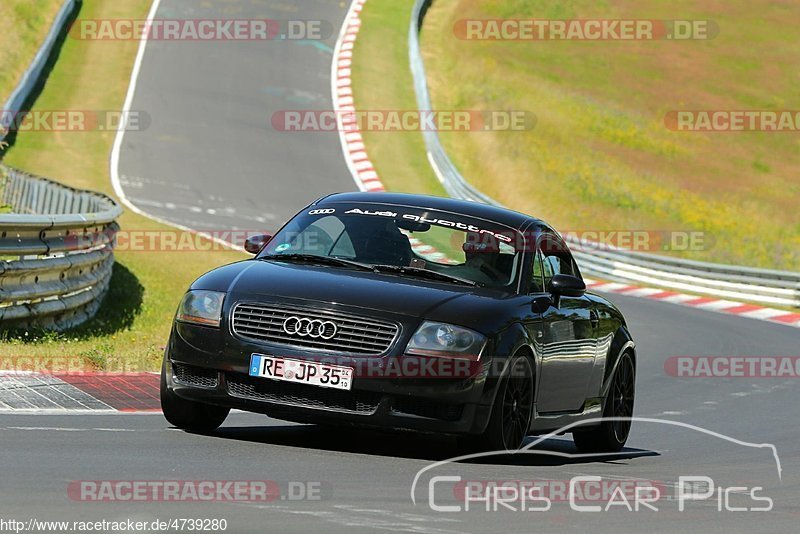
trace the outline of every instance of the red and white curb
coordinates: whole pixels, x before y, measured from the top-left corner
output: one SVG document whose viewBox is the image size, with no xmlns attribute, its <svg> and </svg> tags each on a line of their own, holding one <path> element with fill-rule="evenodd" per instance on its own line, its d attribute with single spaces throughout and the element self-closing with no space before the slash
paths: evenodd
<svg viewBox="0 0 800 534">
<path fill-rule="evenodd" d="M 585 279 L 587 289 L 594 291 L 648 299 L 682 305 L 699 309 L 766 321 L 800 328 L 800 313 L 798 313 L 734 301 L 686 294 L 655 288 Z"/>
<path fill-rule="evenodd" d="M 351 72 L 354 49 L 361 23 L 360 14 L 367 0 L 353 0 L 348 11 L 333 53 L 332 74 L 332 94 L 334 108 L 337 112 L 338 129 L 347 165 L 360 191 L 379 192 L 386 191 L 366 152 L 362 135 L 357 126 L 355 117 L 346 112 L 356 112 L 352 85 Z"/>
<path fill-rule="evenodd" d="M 99 372 L 54 374 L 11 370 L 0 370 L 0 413 L 93 413 L 97 414 L 110 413 L 151 413 L 160 411 L 159 386 L 160 376 L 156 373 L 103 373 Z"/>
<path fill-rule="evenodd" d="M 355 116 L 350 116 L 347 112 L 356 112 L 351 76 L 354 48 L 362 23 L 360 15 L 367 0 L 353 0 L 348 11 L 333 53 L 332 74 L 332 93 L 334 109 L 337 111 L 338 129 L 346 163 L 359 189 L 366 192 L 385 192 L 386 190 L 376 170 L 367 153 L 362 135 L 358 128 Z M 410 241 L 414 253 L 434 261 L 448 262 L 446 255 L 430 245 L 426 244 L 411 236 Z"/>
</svg>

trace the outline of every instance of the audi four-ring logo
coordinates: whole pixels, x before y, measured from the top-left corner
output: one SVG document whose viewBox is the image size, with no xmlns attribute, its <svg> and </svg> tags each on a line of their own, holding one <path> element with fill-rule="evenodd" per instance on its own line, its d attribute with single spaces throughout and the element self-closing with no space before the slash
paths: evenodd
<svg viewBox="0 0 800 534">
<path fill-rule="evenodd" d="M 338 329 L 337 325 L 331 321 L 325 321 L 318 319 L 303 318 L 295 316 L 291 316 L 284 321 L 283 325 L 283 329 L 287 334 L 318 339 L 329 340 L 336 336 Z"/>
</svg>

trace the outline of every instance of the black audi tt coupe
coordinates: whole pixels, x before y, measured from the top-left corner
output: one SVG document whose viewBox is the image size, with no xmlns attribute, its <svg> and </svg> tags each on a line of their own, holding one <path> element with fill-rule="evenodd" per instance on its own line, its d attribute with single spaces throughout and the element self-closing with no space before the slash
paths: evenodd
<svg viewBox="0 0 800 534">
<path fill-rule="evenodd" d="M 192 284 L 179 306 L 162 365 L 161 400 L 165 418 L 178 428 L 208 432 L 221 425 L 232 407 L 290 421 L 411 430 L 459 435 L 468 443 L 492 450 L 517 450 L 527 435 L 559 430 L 568 424 L 586 422 L 570 430 L 581 451 L 620 451 L 628 437 L 634 401 L 635 347 L 622 314 L 608 301 L 587 291 L 577 265 L 561 236 L 543 221 L 523 214 L 483 204 L 425 196 L 384 193 L 342 193 L 323 198 L 306 207 L 274 236 L 251 236 L 244 247 L 256 257 L 209 271 Z"/>
</svg>

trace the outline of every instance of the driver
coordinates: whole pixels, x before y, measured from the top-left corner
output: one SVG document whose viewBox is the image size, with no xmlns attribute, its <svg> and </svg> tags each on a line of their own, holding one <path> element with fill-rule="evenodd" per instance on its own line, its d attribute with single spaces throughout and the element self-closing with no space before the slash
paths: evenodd
<svg viewBox="0 0 800 534">
<path fill-rule="evenodd" d="M 468 232 L 462 248 L 465 254 L 465 266 L 478 271 L 495 281 L 500 281 L 507 278 L 500 266 L 500 252 L 499 241 L 495 236 L 473 232 Z"/>
</svg>

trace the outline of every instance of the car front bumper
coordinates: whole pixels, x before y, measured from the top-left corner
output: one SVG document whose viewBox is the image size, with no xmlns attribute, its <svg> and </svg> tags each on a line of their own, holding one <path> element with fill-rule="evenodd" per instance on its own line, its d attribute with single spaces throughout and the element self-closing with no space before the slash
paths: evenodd
<svg viewBox="0 0 800 534">
<path fill-rule="evenodd" d="M 306 423 L 327 423 L 450 434 L 477 434 L 485 429 L 491 413 L 491 396 L 486 394 L 486 377 L 479 371 L 467 377 L 354 376 L 352 390 L 347 391 L 248 376 L 251 354 L 258 354 L 295 359 L 324 361 L 326 356 L 305 351 L 248 342 L 205 327 L 176 322 L 165 354 L 167 386 L 178 396 L 189 400 L 265 414 L 275 418 Z M 364 358 L 336 357 L 336 364 L 364 368 Z M 374 368 L 384 368 L 401 355 L 382 356 Z"/>
</svg>

